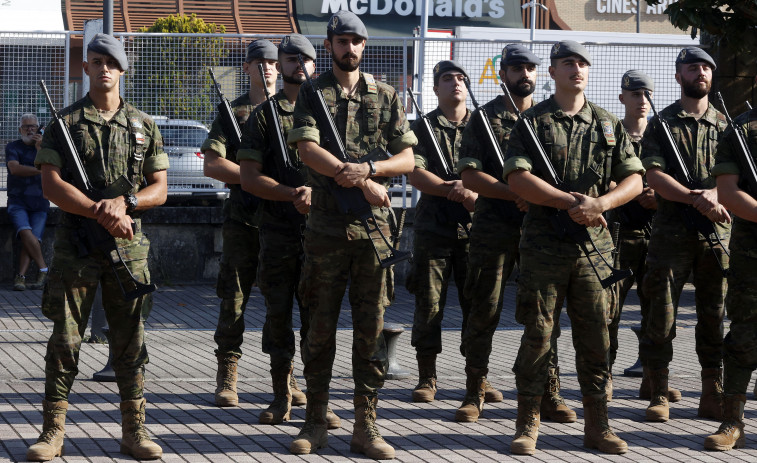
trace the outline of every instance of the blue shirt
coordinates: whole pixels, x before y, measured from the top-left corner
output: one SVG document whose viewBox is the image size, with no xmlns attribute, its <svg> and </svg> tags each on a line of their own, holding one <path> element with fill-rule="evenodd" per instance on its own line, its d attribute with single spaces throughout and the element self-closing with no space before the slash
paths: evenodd
<svg viewBox="0 0 757 463">
<path fill-rule="evenodd" d="M 8 200 L 8 204 L 13 204 L 20 205 L 31 211 L 48 211 L 50 202 L 43 197 L 40 175 L 30 176 L 20 176 L 12 175 L 9 169 L 7 178 Z M 5 149 L 6 161 L 6 166 L 9 161 L 17 161 L 20 165 L 33 166 L 37 151 L 35 145 L 27 145 L 20 139 L 7 144 Z"/>
</svg>

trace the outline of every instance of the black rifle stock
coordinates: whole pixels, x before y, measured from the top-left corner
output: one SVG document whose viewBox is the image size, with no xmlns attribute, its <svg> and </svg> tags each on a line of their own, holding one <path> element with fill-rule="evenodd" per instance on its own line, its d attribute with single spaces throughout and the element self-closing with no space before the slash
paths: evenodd
<svg viewBox="0 0 757 463">
<path fill-rule="evenodd" d="M 662 147 L 667 163 L 671 167 L 674 178 L 685 187 L 689 189 L 699 189 L 703 186 L 691 177 L 689 170 L 674 138 L 667 121 L 660 117 L 648 91 L 644 90 L 644 95 L 649 102 L 654 114 L 654 118 L 659 127 L 658 140 Z M 725 254 L 729 256 L 729 252 L 722 242 L 713 222 L 691 205 L 681 203 L 677 203 L 687 229 L 698 232 L 703 235 L 714 254 L 724 276 L 727 275 L 728 269 L 724 267 L 715 250 L 715 243 L 711 236 L 714 235 L 717 242 Z"/>
<path fill-rule="evenodd" d="M 460 180 L 460 176 L 456 174 L 449 164 L 434 133 L 427 116 L 425 115 L 415 99 L 412 89 L 408 88 L 407 91 L 413 104 L 417 110 L 419 116 L 420 129 L 419 134 L 428 156 L 432 172 L 441 178 L 446 181 Z M 456 222 L 463 228 L 470 237 L 470 232 L 467 225 L 471 223 L 471 218 L 470 214 L 463 204 L 458 202 L 449 201 L 449 204 L 443 210 L 448 222 Z"/>
<path fill-rule="evenodd" d="M 306 184 L 299 171 L 295 166 L 290 157 L 277 109 L 278 105 L 273 96 L 269 94 L 265 81 L 264 70 L 262 64 L 258 64 L 258 69 L 265 90 L 266 100 L 261 104 L 266 124 L 269 146 L 274 155 L 274 164 L 276 172 L 276 180 L 285 185 L 296 188 Z M 283 215 L 293 224 L 303 226 L 305 225 L 305 215 L 299 213 L 291 202 L 273 201 Z"/>
<path fill-rule="evenodd" d="M 396 250 L 389 241 L 378 225 L 370 205 L 360 188 L 356 187 L 347 188 L 339 186 L 332 178 L 331 183 L 331 192 L 334 196 L 342 213 L 356 216 L 360 221 L 369 236 L 375 253 L 383 269 L 395 264 L 412 257 L 410 252 Z M 321 135 L 321 145 L 341 162 L 358 162 L 348 156 L 342 140 L 337 130 L 333 119 L 324 99 L 322 92 L 310 76 L 303 60 L 302 55 L 298 55 L 300 65 L 306 77 L 306 95 L 311 106 Z M 373 236 L 377 232 L 390 254 L 387 258 L 382 259 Z"/>
<path fill-rule="evenodd" d="M 110 264 L 125 300 L 131 300 L 154 291 L 158 288 L 155 284 L 144 284 L 137 280 L 126 265 L 121 254 L 115 238 L 94 219 L 81 217 L 81 226 L 77 231 L 79 257 L 85 257 L 90 253 L 98 250 L 108 257 Z M 73 185 L 93 201 L 116 198 L 129 193 L 133 187 L 132 182 L 123 175 L 113 183 L 102 190 L 95 189 L 90 182 L 67 125 L 54 106 L 50 97 L 44 81 L 40 79 L 39 84 L 44 94 L 52 116 L 52 122 L 50 126 L 59 148 L 67 164 L 66 168 L 73 181 Z M 122 276 L 127 277 L 129 281 L 123 281 Z"/>
<path fill-rule="evenodd" d="M 727 108 L 720 92 L 718 91 L 716 95 L 722 107 L 729 125 L 734 132 L 736 139 L 736 151 L 743 170 L 741 177 L 746 183 L 750 192 L 753 197 L 757 194 L 757 167 L 752 156 L 749 148 L 746 134 L 741 127 L 736 125 L 729 115 Z"/>
<path fill-rule="evenodd" d="M 612 265 L 599 250 L 593 240 L 586 226 L 577 223 L 571 219 L 567 210 L 552 208 L 547 208 L 550 212 L 550 222 L 560 238 L 567 236 L 578 244 L 589 261 L 603 288 L 607 288 L 615 283 L 633 275 L 631 269 L 620 269 Z M 569 192 L 570 188 L 557 174 L 551 161 L 535 132 L 532 120 L 521 113 L 516 106 L 506 85 L 502 82 L 501 87 L 509 99 L 516 114 L 521 121 L 526 132 L 525 147 L 537 167 L 546 176 L 545 180 L 554 187 L 562 191 Z M 603 279 L 591 258 L 587 242 L 591 243 L 591 247 L 599 256 L 610 272 L 609 276 Z"/>
<path fill-rule="evenodd" d="M 238 149 L 241 143 L 241 130 L 228 100 L 223 94 L 212 70 L 213 69 L 207 68 L 213 82 L 215 89 L 220 101 L 217 107 L 223 131 L 230 145 L 231 145 Z"/>
</svg>

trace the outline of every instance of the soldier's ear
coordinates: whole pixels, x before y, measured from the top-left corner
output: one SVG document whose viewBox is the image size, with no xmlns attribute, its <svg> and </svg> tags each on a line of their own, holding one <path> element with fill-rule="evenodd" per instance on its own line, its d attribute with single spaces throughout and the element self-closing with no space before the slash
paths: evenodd
<svg viewBox="0 0 757 463">
<path fill-rule="evenodd" d="M 328 53 L 331 53 L 331 43 L 328 39 L 324 39 L 324 40 L 323 44 Z"/>
<path fill-rule="evenodd" d="M 82 67 L 85 74 L 89 76 L 88 68 L 88 64 L 90 64 L 86 61 L 83 61 L 82 63 Z"/>
<path fill-rule="evenodd" d="M 618 95 L 619 100 L 623 105 L 624 103 L 624 97 L 623 93 L 622 93 Z"/>
</svg>

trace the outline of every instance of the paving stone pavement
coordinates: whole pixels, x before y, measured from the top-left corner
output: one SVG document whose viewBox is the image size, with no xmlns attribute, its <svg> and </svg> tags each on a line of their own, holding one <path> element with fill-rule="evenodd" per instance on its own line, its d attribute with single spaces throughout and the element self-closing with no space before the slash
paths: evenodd
<svg viewBox="0 0 757 463">
<path fill-rule="evenodd" d="M 496 333 L 491 360 L 490 381 L 505 394 L 503 403 L 486 404 L 483 416 L 476 424 L 457 424 L 452 419 L 464 393 L 464 361 L 459 351 L 461 314 L 454 287 L 450 288 L 443 331 L 444 352 L 438 357 L 439 391 L 435 403 L 412 404 L 409 397 L 416 381 L 414 351 L 410 345 L 414 298 L 399 287 L 396 302 L 387 311 L 385 321 L 402 324 L 406 330 L 398 339 L 399 364 L 414 374 L 410 379 L 387 381 L 379 396 L 379 425 L 386 440 L 397 449 L 397 462 L 518 461 L 620 461 L 649 462 L 686 461 L 757 461 L 757 408 L 750 401 L 746 408 L 747 449 L 718 453 L 704 452 L 702 445 L 705 436 L 715 431 L 719 423 L 696 418 L 699 387 L 699 370 L 694 351 L 693 287 L 685 287 L 678 318 L 678 336 L 674 342 L 675 355 L 671 370 L 671 384 L 683 391 L 683 401 L 671 405 L 671 420 L 666 423 L 644 423 L 645 402 L 637 399 L 639 379 L 622 377 L 622 370 L 636 361 L 637 341 L 630 327 L 638 325 L 640 316 L 634 290 L 624 312 L 614 379 L 615 395 L 609 409 L 612 427 L 629 445 L 629 452 L 621 456 L 608 456 L 582 448 L 583 419 L 568 317 L 563 313 L 561 321 L 563 329 L 559 344 L 563 394 L 580 416 L 576 424 L 542 423 L 535 457 L 514 457 L 508 452 L 516 415 L 516 393 L 511 370 L 522 331 L 513 318 L 514 286 L 508 286 L 502 319 Z M 212 404 L 215 385 L 214 330 L 219 307 L 213 284 L 165 286 L 156 291 L 154 309 L 147 323 L 147 342 L 151 360 L 147 368 L 146 395 L 148 402 L 147 428 L 164 450 L 164 461 L 261 461 L 358 461 L 364 459 L 348 450 L 354 420 L 352 410 L 351 351 L 352 332 L 349 308 L 345 301 L 340 319 L 330 405 L 342 419 L 343 428 L 330 432 L 329 447 L 313 456 L 289 455 L 288 446 L 304 421 L 304 407 L 295 407 L 291 421 L 279 426 L 257 425 L 257 416 L 272 398 L 267 356 L 261 354 L 261 333 L 265 312 L 262 298 L 256 288 L 247 307 L 244 355 L 240 362 L 240 407 L 220 409 Z M 41 405 L 44 387 L 43 355 L 52 324 L 39 313 L 40 291 L 15 292 L 2 286 L 0 298 L 0 461 L 23 461 L 27 446 L 34 442 L 41 428 Z M 119 455 L 120 417 L 116 384 L 91 381 L 91 376 L 107 362 L 107 345 L 83 344 L 79 375 L 71 396 L 66 431 L 65 456 L 58 461 L 82 462 L 131 461 L 130 457 Z M 302 384 L 302 365 L 298 357 L 294 370 Z"/>
</svg>

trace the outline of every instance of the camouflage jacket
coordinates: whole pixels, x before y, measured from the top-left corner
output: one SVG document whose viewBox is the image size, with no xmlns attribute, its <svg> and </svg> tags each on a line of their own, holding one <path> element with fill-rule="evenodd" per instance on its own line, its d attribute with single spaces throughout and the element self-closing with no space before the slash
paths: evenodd
<svg viewBox="0 0 757 463">
<path fill-rule="evenodd" d="M 692 178 L 698 185 L 697 187 L 707 189 L 715 187 L 715 181 L 711 171 L 715 163 L 715 155 L 718 142 L 727 126 L 725 117 L 710 104 L 707 110 L 699 120 L 684 111 L 679 101 L 677 101 L 659 112 L 660 117 L 664 118 L 670 126 L 671 132 L 686 163 Z M 661 142 L 663 135 L 654 118 L 648 125 L 643 137 L 641 157 L 645 169 L 658 167 L 664 172 L 671 174 L 665 152 Z M 657 195 L 658 207 L 654 223 L 654 231 L 672 235 L 694 233 L 686 229 L 679 203 L 667 200 Z M 730 224 L 716 224 L 716 229 L 721 236 L 730 229 Z"/>
<path fill-rule="evenodd" d="M 653 217 L 656 210 L 652 209 L 645 209 L 638 201 L 634 199 L 612 211 L 607 217 L 608 223 L 616 221 L 620 223 L 620 230 L 621 236 L 625 239 L 647 237 L 645 228 L 648 224 L 648 219 Z M 640 156 L 642 136 L 635 136 L 628 135 L 637 156 Z"/>
<path fill-rule="evenodd" d="M 257 107 L 243 128 L 241 145 L 237 155 L 237 159 L 258 161 L 262 166 L 262 173 L 280 182 L 275 159 L 279 154 L 273 144 L 276 140 L 269 140 L 268 131 L 268 124 L 262 105 Z M 267 200 L 263 200 L 259 212 L 259 221 L 260 227 L 269 227 L 282 230 L 291 228 L 291 223 L 287 220 L 284 210 L 285 206 L 293 208 L 292 203 Z M 283 134 L 284 140 L 293 126 L 294 105 L 289 102 L 283 90 L 280 90 L 274 97 Z M 288 147 L 289 158 L 299 170 L 301 175 L 306 179 L 307 173 L 306 168 L 300 159 L 296 148 Z"/>
<path fill-rule="evenodd" d="M 417 145 L 417 141 L 405 117 L 404 107 L 396 92 L 391 86 L 375 81 L 370 74 L 361 73 L 358 89 L 352 96 L 346 95 L 334 77 L 334 73 L 330 70 L 321 74 L 316 80 L 335 123 L 338 133 L 342 136 L 347 155 L 354 159 L 360 159 L 368 155 L 377 160 L 386 159 L 386 152 L 396 154 L 406 148 Z M 341 212 L 333 195 L 330 191 L 335 184 L 332 178 L 309 169 L 309 182 L 312 187 L 312 202 L 307 227 L 319 233 L 351 239 L 370 239 L 357 217 Z M 294 116 L 294 128 L 289 132 L 287 141 L 291 146 L 300 141 L 311 141 L 321 145 L 321 132 L 317 126 L 314 111 L 307 98 L 308 85 L 303 85 L 295 105 Z M 388 209 L 372 207 L 378 225 L 384 233 L 388 233 Z M 374 177 L 374 181 L 386 186 L 390 179 Z"/>
<path fill-rule="evenodd" d="M 558 175 L 572 191 L 577 191 L 592 197 L 598 197 L 608 192 L 611 179 L 618 182 L 635 173 L 643 173 L 643 168 L 623 127 L 618 118 L 587 100 L 583 107 L 572 117 L 564 113 L 557 104 L 553 96 L 526 111 L 524 115 L 531 118 L 536 133 Z M 523 232 L 520 245 L 521 249 L 537 250 L 548 254 L 566 256 L 580 256 L 580 246 L 567 236 L 560 238 L 548 219 L 553 209 L 532 204 L 524 219 Z M 525 140 L 528 135 L 520 119 L 514 126 L 509 142 L 504 171 L 505 179 L 510 172 L 521 169 L 530 171 L 544 179 L 546 174 L 533 167 L 532 154 L 527 151 Z M 599 250 L 606 251 L 612 248 L 610 233 L 603 227 L 589 227 L 589 232 Z M 600 176 L 596 182 L 585 181 L 591 167 Z"/>
<path fill-rule="evenodd" d="M 737 151 L 738 147 L 734 131 L 729 127 L 724 133 L 722 139 L 717 148 L 715 162 L 712 172 L 713 177 L 725 174 L 741 175 L 746 169 Z M 730 251 L 748 256 L 757 259 L 757 223 L 735 216 L 729 246 Z M 757 110 L 753 109 L 740 115 L 734 119 L 734 123 L 742 128 L 746 136 L 749 151 L 753 159 L 757 162 Z M 757 192 L 749 191 L 746 183 L 743 179 L 739 179 L 739 187 L 745 190 L 753 197 L 757 197 Z"/>
<path fill-rule="evenodd" d="M 501 230 L 509 234 L 519 234 L 524 214 L 517 209 L 514 202 L 486 197 L 479 195 L 476 201 L 473 228 L 480 231 L 494 232 Z M 476 119 L 468 125 L 463 134 L 461 149 L 461 158 L 458 163 L 457 169 L 459 173 L 469 168 L 480 170 L 496 178 L 498 169 L 493 164 L 498 162 L 487 146 L 484 128 L 477 122 L 481 119 Z M 499 96 L 483 105 L 489 119 L 494 134 L 504 155 L 507 151 L 508 143 L 512 129 L 517 119 L 516 115 L 506 110 L 504 96 Z"/>
<path fill-rule="evenodd" d="M 102 118 L 88 95 L 63 110 L 61 114 L 69 127 L 73 141 L 83 163 L 88 177 L 93 187 L 97 189 L 103 189 L 125 175 L 134 185 L 131 193 L 136 193 L 141 187 L 144 174 L 165 170 L 169 167 L 168 156 L 163 150 L 162 136 L 152 118 L 123 100 L 119 109 L 108 123 Z M 35 159 L 35 165 L 50 164 L 61 168 L 64 180 L 70 181 L 71 177 L 67 171 L 66 161 L 60 151 L 61 149 L 51 130 L 46 130 L 43 136 L 42 146 Z M 61 221 L 63 225 L 72 225 L 78 221 L 75 215 L 66 213 Z M 135 221 L 138 221 L 138 213 L 134 213 Z"/>
<path fill-rule="evenodd" d="M 445 211 L 452 206 L 451 201 L 439 196 L 422 193 L 421 197 L 416 206 L 416 213 L 414 223 L 414 230 L 434 233 L 440 235 L 451 238 L 467 238 L 467 232 L 459 225 L 452 221 L 445 219 Z M 463 132 L 470 118 L 470 111 L 466 111 L 466 115 L 459 125 L 452 124 L 443 114 L 439 107 L 427 114 L 427 118 L 449 166 L 453 170 L 458 161 Z M 424 144 L 419 142 L 414 148 L 416 167 L 430 171 L 441 178 L 445 175 L 436 169 L 441 168 L 428 159 L 427 148 Z M 410 127 L 419 139 L 420 121 L 416 120 Z"/>
<path fill-rule="evenodd" d="M 257 211 L 259 199 L 241 189 L 241 184 L 229 184 L 230 194 L 224 205 L 224 217 L 233 219 L 249 226 L 257 226 Z M 218 115 L 213 122 L 207 138 L 201 147 L 201 151 L 204 152 L 209 149 L 217 152 L 220 156 L 238 164 L 237 149 L 229 144 L 227 137 L 223 131 L 220 117 Z M 230 103 L 240 128 L 244 126 L 255 107 L 251 102 L 249 93 L 245 93 Z"/>
</svg>

